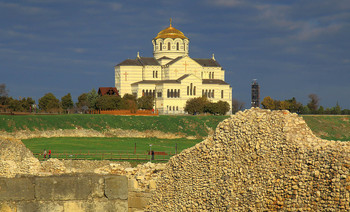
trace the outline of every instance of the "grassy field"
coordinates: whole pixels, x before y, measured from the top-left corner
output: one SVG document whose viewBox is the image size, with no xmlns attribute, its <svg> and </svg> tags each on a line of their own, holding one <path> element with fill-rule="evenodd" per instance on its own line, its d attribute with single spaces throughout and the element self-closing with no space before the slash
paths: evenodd
<svg viewBox="0 0 350 212">
<path fill-rule="evenodd" d="M 205 137 L 208 133 L 208 128 L 215 129 L 218 123 L 229 117 L 227 116 L 155 116 L 151 117 L 141 116 L 124 116 L 102 115 L 87 115 L 75 114 L 73 115 L 42 115 L 14 116 L 0 115 L 0 131 L 14 132 L 20 130 L 39 130 L 72 129 L 78 128 L 91 129 L 102 131 L 108 129 L 113 129 L 118 128 L 126 130 L 136 130 L 140 131 L 153 130 L 158 130 L 167 133 L 180 133 L 186 136 L 190 136 Z"/>
<path fill-rule="evenodd" d="M 38 138 L 21 140 L 34 154 L 42 154 L 44 149 L 52 151 L 54 158 L 73 158 L 77 157 L 81 159 L 102 159 L 101 157 L 107 158 L 130 157 L 134 158 L 138 157 L 142 159 L 149 158 L 148 153 L 150 150 L 150 144 L 152 150 L 156 152 L 165 152 L 168 156 L 155 156 L 159 158 L 168 159 L 170 156 L 180 152 L 183 150 L 193 146 L 197 143 L 203 141 L 200 139 L 193 140 L 185 139 L 169 139 L 147 138 L 102 138 L 98 137 L 94 138 L 78 138 L 74 137 L 70 138 Z M 42 159 L 42 155 L 38 157 Z M 136 152 L 135 149 L 135 144 L 136 146 Z"/>
<path fill-rule="evenodd" d="M 317 136 L 324 139 L 331 140 L 350 141 L 350 116 L 346 116 L 318 115 L 320 116 L 314 115 L 304 115 L 303 118 L 307 124 L 316 136 Z"/>
</svg>

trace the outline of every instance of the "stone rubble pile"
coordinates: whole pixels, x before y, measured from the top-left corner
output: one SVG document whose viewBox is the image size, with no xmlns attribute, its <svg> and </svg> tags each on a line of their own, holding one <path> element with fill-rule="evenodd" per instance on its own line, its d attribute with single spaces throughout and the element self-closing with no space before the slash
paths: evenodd
<svg viewBox="0 0 350 212">
<path fill-rule="evenodd" d="M 350 142 L 327 141 L 315 137 L 302 118 L 287 111 L 273 111 L 254 108 L 243 112 L 239 112 L 219 124 L 213 136 L 173 157 L 168 162 L 157 183 L 157 187 L 145 211 L 275 211 L 279 210 L 288 211 L 350 211 Z"/>
<path fill-rule="evenodd" d="M 30 150 L 26 148 L 24 144 L 20 141 L 15 139 L 7 138 L 0 138 L 0 177 L 14 177 L 17 175 L 29 175 L 33 173 L 40 173 L 41 165 L 37 158 L 35 158 Z"/>
</svg>

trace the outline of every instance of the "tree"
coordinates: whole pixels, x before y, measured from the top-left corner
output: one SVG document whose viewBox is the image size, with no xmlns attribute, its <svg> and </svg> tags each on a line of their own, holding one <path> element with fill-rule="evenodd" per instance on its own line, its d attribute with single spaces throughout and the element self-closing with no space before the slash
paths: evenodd
<svg viewBox="0 0 350 212">
<path fill-rule="evenodd" d="M 244 109 L 244 107 L 245 103 L 243 102 L 241 102 L 235 99 L 232 99 L 232 113 L 235 113 L 239 111 Z"/>
<path fill-rule="evenodd" d="M 84 107 L 85 106 L 89 107 L 88 96 L 88 94 L 86 93 L 81 94 L 78 98 L 78 103 L 77 101 L 76 106 L 80 109 Z"/>
<path fill-rule="evenodd" d="M 43 97 L 39 99 L 39 103 L 38 105 L 41 110 L 48 112 L 58 112 L 60 110 L 60 106 L 59 101 L 52 93 L 48 93 L 43 96 Z"/>
<path fill-rule="evenodd" d="M 224 115 L 230 110 L 230 106 L 228 102 L 219 100 L 216 104 L 215 102 L 216 106 L 217 109 L 216 114 L 223 115 Z"/>
<path fill-rule="evenodd" d="M 315 94 L 309 94 L 308 96 L 310 100 L 308 104 L 307 105 L 307 106 L 310 110 L 312 113 L 316 113 L 317 110 L 319 105 L 319 97 Z"/>
<path fill-rule="evenodd" d="M 8 108 L 12 110 L 10 111 L 17 111 L 15 112 L 22 111 L 24 110 L 20 101 L 16 99 L 14 99 L 11 97 L 9 98 L 8 99 Z"/>
<path fill-rule="evenodd" d="M 299 102 L 297 102 L 295 97 L 291 98 L 293 99 L 285 100 L 286 101 L 289 103 L 289 109 L 287 109 L 291 112 L 298 113 L 300 113 L 301 108 L 303 105 Z"/>
<path fill-rule="evenodd" d="M 4 84 L 0 84 L 0 105 L 4 105 L 7 104 L 8 98 L 8 90 L 6 88 L 6 84 L 2 83 Z"/>
<path fill-rule="evenodd" d="M 263 109 L 269 109 L 273 110 L 276 109 L 275 100 L 273 100 L 270 96 L 266 96 L 268 97 L 265 97 L 261 103 L 261 104 L 263 107 Z"/>
<path fill-rule="evenodd" d="M 130 112 L 136 112 L 137 108 L 136 97 L 134 95 L 130 94 L 125 94 L 122 99 L 121 109 L 130 110 L 132 111 Z"/>
<path fill-rule="evenodd" d="M 186 105 L 184 109 L 186 113 L 193 114 L 193 115 L 203 113 L 206 105 L 210 103 L 207 98 L 208 97 L 202 96 L 204 97 L 193 98 L 186 101 Z"/>
<path fill-rule="evenodd" d="M 139 98 L 138 97 L 137 102 L 138 108 L 141 109 L 151 110 L 153 108 L 154 104 L 154 98 L 151 96 L 143 96 Z"/>
<path fill-rule="evenodd" d="M 120 96 L 112 95 L 103 95 L 105 96 L 100 96 L 96 101 L 96 105 L 97 109 L 104 110 L 114 110 L 120 108 L 122 99 L 121 101 L 121 99 Z"/>
<path fill-rule="evenodd" d="M 99 96 L 95 89 L 93 88 L 87 95 L 87 97 L 89 109 L 96 109 L 96 103 L 97 99 Z"/>
<path fill-rule="evenodd" d="M 62 108 L 65 110 L 73 108 L 74 104 L 70 93 L 68 93 L 68 94 L 62 97 L 61 100 Z"/>
</svg>

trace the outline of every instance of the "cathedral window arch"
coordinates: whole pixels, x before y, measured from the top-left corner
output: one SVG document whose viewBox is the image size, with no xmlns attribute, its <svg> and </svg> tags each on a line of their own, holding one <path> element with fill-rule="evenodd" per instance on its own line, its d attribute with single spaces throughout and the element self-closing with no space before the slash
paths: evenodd
<svg viewBox="0 0 350 212">
<path fill-rule="evenodd" d="M 178 96 L 180 99 L 180 89 L 178 89 Z"/>
<path fill-rule="evenodd" d="M 190 86 L 190 95 L 192 95 L 193 91 L 193 83 L 191 83 Z"/>
<path fill-rule="evenodd" d="M 173 111 L 175 111 L 175 106 L 173 106 Z"/>
<path fill-rule="evenodd" d="M 172 43 L 168 42 L 168 50 L 171 50 L 171 44 Z"/>
<path fill-rule="evenodd" d="M 158 71 L 156 71 L 156 78 L 158 78 Z"/>
<path fill-rule="evenodd" d="M 187 95 L 189 95 L 189 86 L 187 86 Z"/>
<path fill-rule="evenodd" d="M 177 90 L 175 88 L 174 93 L 174 98 L 177 98 Z"/>
<path fill-rule="evenodd" d="M 168 88 L 167 90 L 167 98 L 169 98 L 170 93 Z"/>
<path fill-rule="evenodd" d="M 153 78 L 155 78 L 155 71 L 153 71 Z"/>
<path fill-rule="evenodd" d="M 221 90 L 221 98 L 225 97 L 224 96 L 224 90 Z"/>
<path fill-rule="evenodd" d="M 206 88 L 205 92 L 205 96 L 208 97 L 208 90 Z"/>
<path fill-rule="evenodd" d="M 170 94 L 171 98 L 175 97 L 174 96 L 173 90 L 172 88 Z"/>
<path fill-rule="evenodd" d="M 209 72 L 209 79 L 211 79 L 211 72 Z"/>
<path fill-rule="evenodd" d="M 179 49 L 179 43 L 177 41 L 176 48 L 178 51 Z"/>
<path fill-rule="evenodd" d="M 162 42 L 160 42 L 160 51 L 162 51 Z"/>
<path fill-rule="evenodd" d="M 215 98 L 214 93 L 215 93 L 213 88 L 212 93 L 212 98 Z"/>
<path fill-rule="evenodd" d="M 193 95 L 196 95 L 196 86 L 194 86 L 193 93 Z"/>
<path fill-rule="evenodd" d="M 211 90 L 209 90 L 208 94 L 208 98 L 211 98 Z"/>
<path fill-rule="evenodd" d="M 214 79 L 214 72 L 212 72 L 212 79 Z"/>
</svg>

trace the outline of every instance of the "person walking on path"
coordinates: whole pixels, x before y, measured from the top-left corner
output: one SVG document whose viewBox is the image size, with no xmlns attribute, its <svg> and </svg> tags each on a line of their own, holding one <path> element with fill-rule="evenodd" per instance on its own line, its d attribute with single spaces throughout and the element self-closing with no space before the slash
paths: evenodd
<svg viewBox="0 0 350 212">
<path fill-rule="evenodd" d="M 44 155 L 43 158 L 46 159 L 47 152 L 45 148 L 43 154 Z"/>
<path fill-rule="evenodd" d="M 51 150 L 49 150 L 48 154 L 48 158 L 51 158 Z"/>
</svg>

